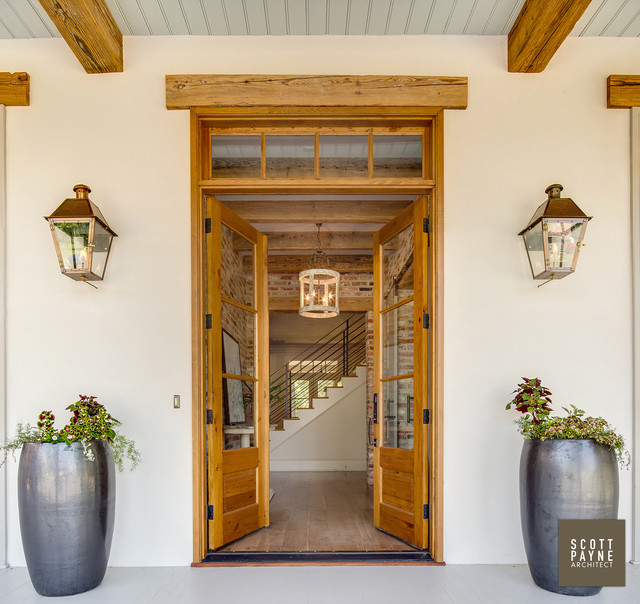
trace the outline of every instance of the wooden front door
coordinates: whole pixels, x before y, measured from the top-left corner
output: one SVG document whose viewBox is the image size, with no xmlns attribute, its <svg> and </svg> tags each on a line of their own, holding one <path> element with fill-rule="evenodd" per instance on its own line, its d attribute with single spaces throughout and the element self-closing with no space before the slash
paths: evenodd
<svg viewBox="0 0 640 604">
<path fill-rule="evenodd" d="M 429 312 L 428 269 L 429 265 L 428 198 L 422 196 L 374 235 L 374 411 L 374 522 L 376 527 L 420 548 L 426 548 L 428 544 L 429 481 L 428 476 L 428 422 Z"/>
<path fill-rule="evenodd" d="M 269 524 L 269 417 L 268 382 L 269 378 L 268 321 L 266 274 L 267 238 L 211 196 L 205 196 L 206 352 L 206 423 L 208 522 L 208 547 L 215 549 Z"/>
</svg>

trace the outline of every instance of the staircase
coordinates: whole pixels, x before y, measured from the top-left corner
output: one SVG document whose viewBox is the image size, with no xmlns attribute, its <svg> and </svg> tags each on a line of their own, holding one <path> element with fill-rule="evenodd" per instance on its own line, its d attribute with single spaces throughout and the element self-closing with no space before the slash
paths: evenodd
<svg viewBox="0 0 640 604">
<path fill-rule="evenodd" d="M 282 471 L 366 471 L 366 432 L 364 428 L 366 424 L 366 367 L 358 366 L 354 375 L 343 378 L 341 387 L 328 388 L 326 397 L 313 399 L 313 408 L 302 408 L 298 410 L 298 420 L 285 420 L 285 429 L 270 432 L 270 470 L 275 472 Z"/>
<path fill-rule="evenodd" d="M 283 431 L 287 420 L 300 420 L 300 411 L 304 409 L 314 409 L 313 401 L 328 398 L 330 389 L 341 387 L 343 378 L 355 375 L 358 367 L 366 365 L 366 343 L 367 327 L 366 314 L 351 317 L 330 331 L 300 354 L 270 376 L 270 423 L 273 430 Z"/>
</svg>

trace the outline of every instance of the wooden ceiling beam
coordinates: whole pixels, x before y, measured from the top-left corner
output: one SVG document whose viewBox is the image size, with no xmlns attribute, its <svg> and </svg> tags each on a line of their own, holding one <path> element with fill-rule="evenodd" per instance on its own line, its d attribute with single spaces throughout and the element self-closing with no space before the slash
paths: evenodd
<svg viewBox="0 0 640 604">
<path fill-rule="evenodd" d="M 295 200 L 263 201 L 226 201 L 222 203 L 248 222 L 267 223 L 278 222 L 299 223 L 317 223 L 334 222 L 357 223 L 387 223 L 410 204 L 411 200 Z"/>
<path fill-rule="evenodd" d="M 373 250 L 373 231 L 351 231 L 347 232 L 325 231 L 319 235 L 323 251 L 334 250 Z M 268 247 L 270 251 L 301 251 L 317 249 L 317 232 L 273 232 L 265 233 L 268 238 Z M 252 244 L 241 236 L 234 236 L 233 248 L 235 251 L 250 250 Z"/>
<path fill-rule="evenodd" d="M 297 106 L 320 107 L 350 106 L 365 107 L 412 106 L 463 109 L 467 107 L 467 93 L 468 81 L 466 77 L 392 76 L 294 75 L 233 75 L 212 74 L 208 75 L 166 75 L 166 109 L 187 109 L 199 107 L 245 106 Z"/>
<path fill-rule="evenodd" d="M 60 33 L 88 74 L 123 72 L 123 46 L 122 35 L 104 0 L 38 0 L 54 23 Z"/>
<path fill-rule="evenodd" d="M 373 309 L 373 297 L 345 297 L 339 296 L 339 307 L 341 312 L 365 312 Z M 283 297 L 269 296 L 268 305 L 269 312 L 297 312 L 300 306 L 300 300 L 299 296 L 289 296 Z"/>
<path fill-rule="evenodd" d="M 358 254 L 356 255 L 330 255 L 330 268 L 339 272 L 362 273 L 373 273 L 373 255 L 366 255 Z M 268 255 L 268 273 L 281 272 L 298 272 L 310 268 L 311 255 Z"/>
<path fill-rule="evenodd" d="M 508 36 L 508 72 L 538 73 L 543 71 L 555 53 L 570 33 L 592 0 L 526 0 Z"/>
<path fill-rule="evenodd" d="M 608 108 L 628 108 L 640 106 L 640 75 L 610 75 L 607 80 L 607 104 Z"/>
<path fill-rule="evenodd" d="M 28 73 L 24 72 L 8 73 L 10 72 L 0 72 L 0 105 L 11 106 L 30 106 L 30 77 Z"/>
</svg>

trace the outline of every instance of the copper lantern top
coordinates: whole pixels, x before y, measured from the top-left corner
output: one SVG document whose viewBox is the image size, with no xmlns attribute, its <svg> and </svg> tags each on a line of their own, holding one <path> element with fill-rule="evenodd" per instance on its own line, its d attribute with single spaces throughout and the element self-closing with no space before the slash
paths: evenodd
<svg viewBox="0 0 640 604">
<path fill-rule="evenodd" d="M 94 218 L 106 230 L 114 237 L 117 235 L 109 226 L 100 209 L 89 199 L 88 194 L 92 191 L 87 185 L 81 184 L 77 184 L 73 189 L 76 194 L 76 198 L 66 198 L 50 216 L 45 216 L 45 220 L 68 219 L 87 219 Z"/>
<path fill-rule="evenodd" d="M 548 194 L 547 200 L 540 205 L 527 225 L 518 235 L 522 235 L 533 227 L 542 219 L 568 219 L 572 220 L 581 219 L 591 220 L 592 217 L 586 215 L 571 198 L 561 198 L 560 194 L 564 187 L 559 184 L 552 184 L 547 187 L 544 192 Z"/>
</svg>

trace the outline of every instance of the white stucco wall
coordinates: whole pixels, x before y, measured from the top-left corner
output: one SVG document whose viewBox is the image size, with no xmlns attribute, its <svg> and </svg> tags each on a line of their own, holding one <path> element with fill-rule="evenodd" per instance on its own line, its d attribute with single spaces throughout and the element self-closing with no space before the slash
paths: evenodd
<svg viewBox="0 0 640 604">
<path fill-rule="evenodd" d="M 606 109 L 606 75 L 640 71 L 640 39 L 568 39 L 543 74 L 509 74 L 506 70 L 506 38 L 468 37 L 125 38 L 125 73 L 87 76 L 62 40 L 0 40 L 1 69 L 31 74 L 31 107 L 7 109 L 7 423 L 32 420 L 43 407 L 59 415 L 78 393 L 97 394 L 113 411 L 145 456 L 139 471 L 118 476 L 117 520 L 110 563 L 114 565 L 179 565 L 191 562 L 191 485 L 189 151 L 189 113 L 165 110 L 164 75 L 168 73 L 298 73 L 459 75 L 469 76 L 469 109 L 445 115 L 445 378 L 444 555 L 448 563 L 524 562 L 518 512 L 517 474 L 521 442 L 504 407 L 520 376 L 540 376 L 554 393 L 557 405 L 575 403 L 593 414 L 602 414 L 630 436 L 632 407 L 629 205 L 629 111 Z M 44 219 L 80 181 L 94 189 L 91 195 L 118 234 L 105 280 L 98 291 L 60 276 Z M 531 279 L 518 231 L 526 224 L 552 182 L 559 182 L 584 211 L 593 216 L 576 275 L 538 289 Z M 11 565 L 24 565 L 18 522 L 15 482 L 17 463 L 8 467 L 8 558 Z M 622 471 L 620 517 L 631 521 L 631 473 Z M 172 394 L 182 395 L 182 409 L 172 409 Z"/>
</svg>

